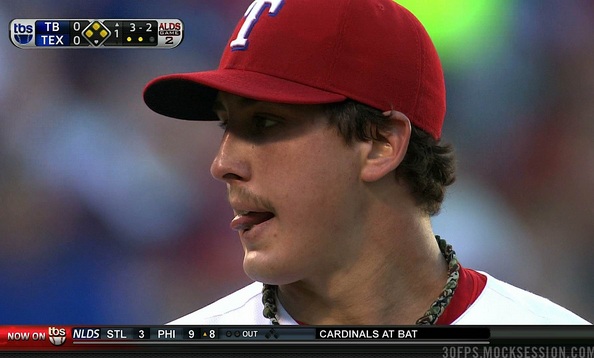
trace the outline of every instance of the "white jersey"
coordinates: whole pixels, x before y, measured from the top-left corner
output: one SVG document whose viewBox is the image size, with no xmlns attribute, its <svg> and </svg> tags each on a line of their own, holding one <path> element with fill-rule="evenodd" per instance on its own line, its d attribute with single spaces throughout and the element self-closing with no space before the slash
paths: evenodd
<svg viewBox="0 0 594 358">
<path fill-rule="evenodd" d="M 473 303 L 452 323 L 458 325 L 585 325 L 590 323 L 564 308 L 544 298 L 508 284 L 481 271 L 487 278 L 487 283 L 483 290 Z M 219 325 L 223 324 L 234 325 L 264 325 L 271 324 L 270 320 L 263 316 L 262 291 L 263 283 L 255 282 L 205 307 L 169 323 L 175 325 Z M 298 324 L 278 302 L 278 312 L 277 316 L 281 325 L 294 325 Z"/>
</svg>

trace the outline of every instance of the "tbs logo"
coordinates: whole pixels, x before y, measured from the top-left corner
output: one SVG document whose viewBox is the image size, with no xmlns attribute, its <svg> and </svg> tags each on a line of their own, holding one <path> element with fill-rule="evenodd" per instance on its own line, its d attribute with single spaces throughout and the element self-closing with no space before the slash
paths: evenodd
<svg viewBox="0 0 594 358">
<path fill-rule="evenodd" d="M 13 23 L 13 29 L 14 37 L 15 41 L 22 45 L 25 45 L 29 43 L 33 38 L 33 25 L 29 24 L 30 25 L 24 25 L 20 23 Z"/>
<path fill-rule="evenodd" d="M 49 339 L 52 344 L 56 346 L 59 346 L 65 343 L 66 339 L 66 330 L 63 328 L 49 327 L 48 330 Z"/>
</svg>

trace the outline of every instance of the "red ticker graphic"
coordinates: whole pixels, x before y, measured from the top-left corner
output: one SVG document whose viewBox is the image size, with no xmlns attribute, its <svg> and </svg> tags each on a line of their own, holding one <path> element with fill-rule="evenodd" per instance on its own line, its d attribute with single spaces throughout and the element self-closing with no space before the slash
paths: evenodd
<svg viewBox="0 0 594 358">
<path fill-rule="evenodd" d="M 68 337 L 69 329 L 59 326 L 0 326 L 0 350 L 8 349 L 12 350 L 49 348 L 63 346 L 72 339 Z"/>
</svg>

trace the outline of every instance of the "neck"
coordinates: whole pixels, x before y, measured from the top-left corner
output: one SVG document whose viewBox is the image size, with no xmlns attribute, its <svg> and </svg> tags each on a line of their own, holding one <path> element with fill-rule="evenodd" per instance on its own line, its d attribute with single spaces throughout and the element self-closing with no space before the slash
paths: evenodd
<svg viewBox="0 0 594 358">
<path fill-rule="evenodd" d="M 278 292 L 279 298 L 286 310 L 298 321 L 316 325 L 331 324 L 351 325 L 390 324 L 412 325 L 423 315 L 443 290 L 447 277 L 447 265 L 432 233 L 428 216 L 420 218 L 417 213 L 403 218 L 394 224 L 398 227 L 385 232 L 390 235 L 378 235 L 367 240 L 363 251 L 357 260 L 349 266 L 327 274 L 280 286 Z M 398 236 L 390 234 L 399 232 Z"/>
</svg>

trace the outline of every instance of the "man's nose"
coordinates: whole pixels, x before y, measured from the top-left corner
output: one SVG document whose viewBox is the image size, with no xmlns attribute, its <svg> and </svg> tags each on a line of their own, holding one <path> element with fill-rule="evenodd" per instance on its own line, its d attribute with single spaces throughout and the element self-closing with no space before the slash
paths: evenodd
<svg viewBox="0 0 594 358">
<path fill-rule="evenodd" d="M 249 144 L 240 138 L 228 131 L 223 136 L 219 149 L 211 165 L 210 171 L 212 176 L 216 179 L 229 183 L 235 180 L 246 181 L 250 179 L 250 167 L 247 158 L 247 156 L 250 146 Z"/>
</svg>

